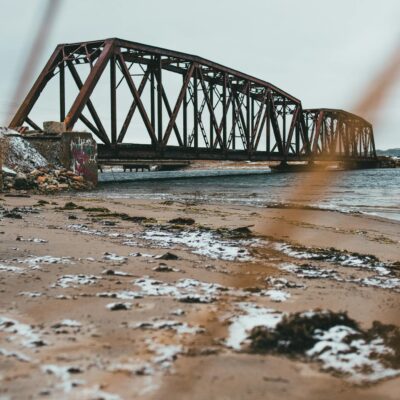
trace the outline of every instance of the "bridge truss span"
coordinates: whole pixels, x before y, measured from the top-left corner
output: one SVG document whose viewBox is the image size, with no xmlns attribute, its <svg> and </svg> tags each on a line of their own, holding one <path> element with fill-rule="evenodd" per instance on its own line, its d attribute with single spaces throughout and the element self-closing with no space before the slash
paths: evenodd
<svg viewBox="0 0 400 400">
<path fill-rule="evenodd" d="M 309 158 L 311 148 L 303 116 L 302 104 L 299 100 L 272 84 L 224 66 L 196 56 L 118 39 L 59 45 L 55 51 L 11 122 L 10 127 L 18 127 L 27 124 L 36 129 L 41 129 L 30 115 L 39 97 L 51 80 L 58 79 L 59 113 L 52 119 L 64 122 L 67 130 L 72 130 L 78 121 L 93 133 L 99 141 L 99 153 L 105 157 L 134 158 L 224 159 L 285 160 L 305 160 Z M 92 98 L 93 94 L 102 79 L 108 79 L 109 125 L 103 122 Z M 119 91 L 124 84 L 130 95 L 130 106 L 123 118 L 118 118 Z M 69 105 L 66 97 L 66 81 L 67 73 L 77 87 L 78 92 Z M 89 66 L 89 72 L 83 77 L 80 71 L 82 65 Z"/>
<path fill-rule="evenodd" d="M 303 112 L 308 134 L 310 140 L 313 159 L 318 160 L 372 160 L 377 159 L 372 125 L 364 119 L 354 114 L 343 110 L 322 108 L 324 109 L 305 109 Z"/>
</svg>

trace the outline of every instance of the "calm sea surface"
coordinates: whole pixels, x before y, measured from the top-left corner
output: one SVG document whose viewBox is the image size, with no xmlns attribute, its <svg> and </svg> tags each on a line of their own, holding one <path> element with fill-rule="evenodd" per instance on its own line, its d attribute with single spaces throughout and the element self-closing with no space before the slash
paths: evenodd
<svg viewBox="0 0 400 400">
<path fill-rule="evenodd" d="M 185 171 L 169 172 L 167 180 L 165 174 L 154 172 L 131 174 L 138 177 L 141 181 L 106 183 L 100 184 L 98 189 L 86 195 L 113 198 L 158 199 L 188 201 L 198 201 L 214 203 L 224 203 L 259 206 L 291 202 L 344 211 L 358 211 L 400 221 L 400 169 L 374 169 L 372 170 L 337 171 L 328 174 L 329 185 L 325 190 L 324 198 L 318 201 L 306 195 L 302 198 L 290 199 L 291 189 L 296 185 L 301 185 L 305 175 L 311 173 L 271 173 L 265 172 L 257 175 L 191 177 L 187 179 L 182 179 L 185 175 Z M 199 171 L 190 171 L 196 176 L 204 175 L 211 172 Z M 229 172 L 234 175 L 235 170 Z M 146 177 L 152 177 L 150 181 Z"/>
</svg>

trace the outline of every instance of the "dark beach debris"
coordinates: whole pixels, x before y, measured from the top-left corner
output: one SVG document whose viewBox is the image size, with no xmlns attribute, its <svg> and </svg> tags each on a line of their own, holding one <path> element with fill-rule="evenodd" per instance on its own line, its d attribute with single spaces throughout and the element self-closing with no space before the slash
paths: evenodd
<svg viewBox="0 0 400 400">
<path fill-rule="evenodd" d="M 39 340 L 35 340 L 30 342 L 31 346 L 36 347 L 42 347 L 47 345 L 48 344 L 44 341 L 40 339 Z"/>
<path fill-rule="evenodd" d="M 111 211 L 108 208 L 104 207 L 84 207 L 84 210 L 87 212 L 93 212 L 104 213 L 108 213 Z"/>
<path fill-rule="evenodd" d="M 211 296 L 206 295 L 192 294 L 188 294 L 186 295 L 182 295 L 178 297 L 178 301 L 183 303 L 198 304 L 205 304 L 212 303 L 216 301 L 216 298 Z"/>
<path fill-rule="evenodd" d="M 4 218 L 18 219 L 22 219 L 22 215 L 19 213 L 11 211 L 7 212 L 6 211 L 3 215 Z"/>
<path fill-rule="evenodd" d="M 83 373 L 83 370 L 79 367 L 69 367 L 67 370 L 68 373 L 73 374 L 78 374 Z"/>
<path fill-rule="evenodd" d="M 63 205 L 65 206 L 58 208 L 61 210 L 71 210 L 84 209 L 84 207 L 78 205 L 73 202 L 68 202 Z"/>
<path fill-rule="evenodd" d="M 179 258 L 178 256 L 170 252 L 167 252 L 161 255 L 155 256 L 156 259 L 165 260 L 178 260 Z"/>
<path fill-rule="evenodd" d="M 105 226 L 116 226 L 117 223 L 114 221 L 105 220 L 101 223 Z"/>
<path fill-rule="evenodd" d="M 69 215 L 68 218 L 70 220 L 77 220 L 77 216 L 72 214 L 73 215 Z"/>
<path fill-rule="evenodd" d="M 259 287 L 245 287 L 247 288 L 243 288 L 244 293 L 245 292 L 252 293 L 258 293 L 262 292 L 263 288 Z"/>
<path fill-rule="evenodd" d="M 20 198 L 30 198 L 31 196 L 25 193 L 7 193 L 3 195 L 5 196 L 3 197 Z"/>
<path fill-rule="evenodd" d="M 124 277 L 130 277 L 134 276 L 134 275 L 124 272 L 120 271 L 116 271 L 111 269 L 107 269 L 102 272 L 103 275 L 113 276 Z"/>
<path fill-rule="evenodd" d="M 152 269 L 153 271 L 158 272 L 180 272 L 180 269 L 174 268 L 164 263 L 160 263 L 160 264 Z"/>
<path fill-rule="evenodd" d="M 175 218 L 168 221 L 168 223 L 176 225 L 193 225 L 195 224 L 195 220 L 191 218 L 187 218 L 180 217 L 176 218 Z"/>
<path fill-rule="evenodd" d="M 321 268 L 317 266 L 306 263 L 300 265 L 292 264 L 283 264 L 281 267 L 282 270 L 289 272 L 295 273 L 298 277 L 306 279 L 333 279 L 339 281 L 343 280 L 340 275 L 336 270 L 332 269 Z"/>
<path fill-rule="evenodd" d="M 1 216 L 5 218 L 18 219 L 22 219 L 22 214 L 37 214 L 40 212 L 36 209 L 31 207 L 15 207 L 11 209 L 7 209 L 2 207 L 1 209 L 0 207 L 0 216 L 3 215 Z"/>
<path fill-rule="evenodd" d="M 99 219 L 106 218 L 112 219 L 112 218 L 116 219 L 120 219 L 123 221 L 127 221 L 140 224 L 150 224 L 148 225 L 155 224 L 157 221 L 153 218 L 152 218 L 141 216 L 131 216 L 125 213 L 121 213 L 113 212 L 109 211 L 100 212 L 96 214 L 92 214 L 91 216 Z M 91 209 L 86 208 L 85 211 L 92 211 L 95 209 L 91 208 Z"/>
<path fill-rule="evenodd" d="M 251 351 L 259 353 L 265 353 L 272 352 L 288 354 L 302 354 L 313 346 L 318 340 L 314 337 L 315 330 L 328 330 L 333 327 L 339 325 L 347 326 L 358 330 L 358 324 L 353 320 L 348 317 L 346 313 L 336 313 L 328 311 L 326 312 L 304 313 L 296 313 L 284 316 L 281 322 L 279 322 L 273 330 L 262 326 L 259 326 L 252 329 L 249 337 Z"/>
<path fill-rule="evenodd" d="M 115 271 L 111 269 L 106 269 L 108 270 L 103 271 L 102 274 L 107 275 L 111 275 L 111 276 L 115 275 Z"/>
<path fill-rule="evenodd" d="M 268 285 L 272 286 L 277 289 L 290 288 L 288 289 L 301 288 L 305 288 L 305 285 L 301 283 L 293 282 L 295 281 L 290 281 L 285 278 L 281 278 L 269 277 L 265 279 L 265 280 Z"/>
<path fill-rule="evenodd" d="M 116 311 L 129 310 L 133 304 L 125 302 L 127 303 L 111 303 L 106 306 L 110 311 Z"/>
<path fill-rule="evenodd" d="M 35 205 L 38 206 L 42 206 L 50 204 L 48 201 L 41 199 L 39 199 Z"/>
<path fill-rule="evenodd" d="M 254 236 L 250 228 L 252 225 L 248 226 L 245 226 L 232 229 L 226 228 L 219 228 L 214 231 L 219 234 L 222 238 L 237 239 L 248 239 L 254 237 Z"/>
</svg>

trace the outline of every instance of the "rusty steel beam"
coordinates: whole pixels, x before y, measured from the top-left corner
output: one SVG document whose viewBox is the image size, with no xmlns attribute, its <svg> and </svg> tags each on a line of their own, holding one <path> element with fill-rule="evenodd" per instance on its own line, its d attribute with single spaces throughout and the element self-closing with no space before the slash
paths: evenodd
<svg viewBox="0 0 400 400">
<path fill-rule="evenodd" d="M 89 97 L 86 104 L 86 105 L 96 125 L 97 129 L 93 131 L 104 143 L 110 143 L 107 134 L 94 106 Z M 67 62 L 68 68 L 80 92 L 82 91 L 83 85 L 82 81 L 79 75 L 74 66 L 71 62 Z M 81 119 L 82 110 L 78 118 L 84 121 Z M 85 123 L 86 127 L 88 125 Z"/>
<path fill-rule="evenodd" d="M 62 45 L 58 45 L 53 53 L 42 71 L 24 100 L 18 109 L 16 113 L 10 122 L 9 125 L 10 128 L 16 128 L 22 126 L 26 120 L 29 114 L 49 80 L 51 79 L 53 73 L 56 68 L 61 55 Z"/>
<path fill-rule="evenodd" d="M 101 54 L 97 60 L 89 75 L 81 89 L 79 94 L 72 106 L 65 119 L 65 125 L 67 130 L 71 130 L 82 112 L 100 77 L 105 68 L 110 57 L 114 51 L 114 42 L 110 40 L 105 42 L 104 48 Z"/>
</svg>

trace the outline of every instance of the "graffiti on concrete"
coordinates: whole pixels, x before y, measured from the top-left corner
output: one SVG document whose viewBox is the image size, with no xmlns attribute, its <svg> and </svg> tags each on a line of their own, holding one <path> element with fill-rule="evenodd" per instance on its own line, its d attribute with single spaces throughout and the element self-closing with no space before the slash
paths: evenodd
<svg viewBox="0 0 400 400">
<path fill-rule="evenodd" d="M 79 138 L 79 137 L 71 141 L 71 169 L 75 174 L 83 176 L 91 181 L 93 173 L 93 168 L 96 172 L 96 178 L 97 176 L 97 164 L 96 157 L 97 153 L 96 148 L 96 143 L 92 139 L 86 138 Z"/>
</svg>

